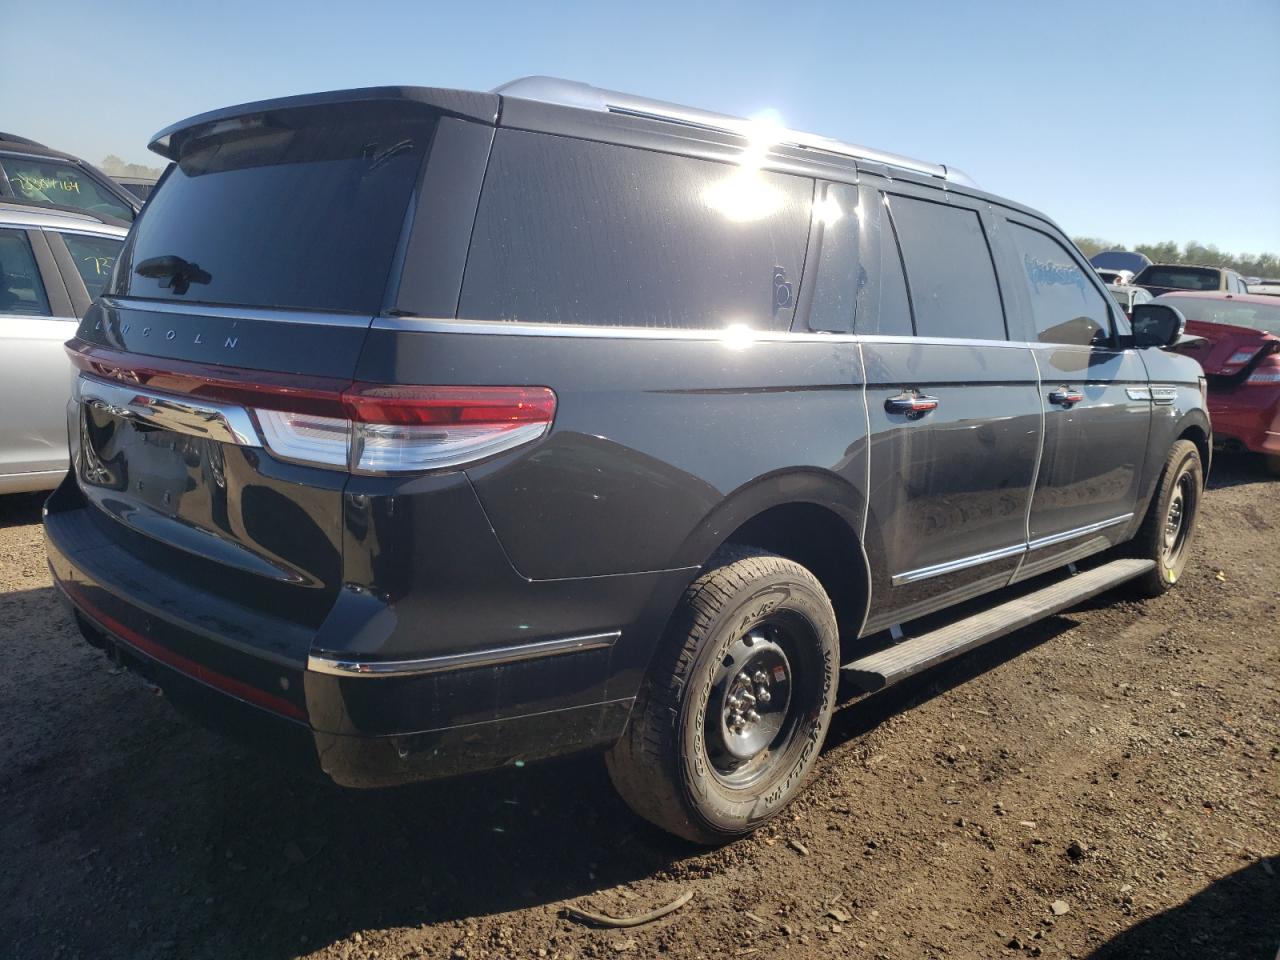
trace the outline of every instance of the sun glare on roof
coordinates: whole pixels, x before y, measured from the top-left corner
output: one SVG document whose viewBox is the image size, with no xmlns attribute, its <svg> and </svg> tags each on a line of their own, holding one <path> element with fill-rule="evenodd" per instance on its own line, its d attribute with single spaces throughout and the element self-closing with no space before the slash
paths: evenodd
<svg viewBox="0 0 1280 960">
<path fill-rule="evenodd" d="M 749 222 L 770 216 L 780 208 L 784 199 L 782 193 L 768 183 L 767 176 L 761 169 L 772 145 L 777 142 L 781 126 L 773 117 L 762 117 L 744 122 L 740 130 L 747 142 L 735 160 L 737 165 L 728 175 L 705 190 L 702 199 L 709 207 L 734 222 Z"/>
</svg>

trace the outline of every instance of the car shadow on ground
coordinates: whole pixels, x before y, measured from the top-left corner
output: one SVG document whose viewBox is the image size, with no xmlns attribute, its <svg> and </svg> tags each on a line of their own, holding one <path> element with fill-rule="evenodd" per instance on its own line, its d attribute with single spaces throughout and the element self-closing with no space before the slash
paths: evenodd
<svg viewBox="0 0 1280 960">
<path fill-rule="evenodd" d="M 1141 958 L 1202 957 L 1233 957 L 1267 960 L 1280 955 L 1280 911 L 1277 907 L 1277 888 L 1280 884 L 1280 855 L 1258 861 L 1211 884 L 1178 906 L 1155 915 L 1122 932 L 1089 956 L 1089 960 L 1135 960 Z"/>
<path fill-rule="evenodd" d="M 841 700 L 825 741 L 824 752 L 865 735 L 891 717 L 921 705 L 964 684 L 1073 628 L 1076 624 L 1068 614 L 1048 617 L 954 659 L 937 665 L 899 682 L 881 692 L 859 697 L 858 691 L 842 687 Z"/>
<path fill-rule="evenodd" d="M 1274 481 L 1280 487 L 1280 478 L 1270 473 L 1264 458 L 1260 455 L 1249 453 L 1233 453 L 1215 452 L 1206 486 L 1210 490 L 1225 488 L 1246 484 Z"/>
<path fill-rule="evenodd" d="M 206 732 L 82 640 L 51 587 L 0 594 L 0 647 L 35 668 L 21 680 L 9 675 L 0 702 L 0 797 L 6 812 L 0 831 L 7 866 L 0 873 L 0 923 L 7 957 L 52 956 L 58 946 L 73 955 L 288 958 L 368 929 L 443 923 L 542 905 L 654 876 L 699 850 L 636 819 L 613 792 L 599 757 L 570 758 L 481 776 L 374 791 L 346 790 L 283 766 L 267 754 Z"/>
<path fill-rule="evenodd" d="M 48 496 L 48 491 L 43 492 L 0 495 L 0 528 L 25 525 L 40 522 L 42 504 Z"/>
<path fill-rule="evenodd" d="M 1 792 L 11 815 L 0 831 L 6 849 L 29 851 L 8 883 L 1 883 L 0 926 L 15 932 L 13 941 L 44 955 L 52 942 L 99 956 L 290 957 L 370 929 L 467 922 L 474 918 L 584 897 L 624 883 L 667 876 L 684 880 L 701 849 L 667 835 L 634 817 L 613 792 L 599 756 L 573 758 L 457 780 L 376 791 L 346 791 L 316 777 L 286 771 L 271 757 L 203 731 L 78 640 L 51 587 L 6 596 L 14 621 L 46 623 L 42 643 L 63 649 L 63 664 L 32 679 L 17 700 L 0 705 L 0 724 L 31 733 L 4 743 L 0 762 L 21 774 Z M 888 717 L 957 687 L 1073 626 L 1068 619 L 1052 618 L 838 711 L 827 750 L 862 736 Z M 30 711 L 39 703 L 43 722 L 24 726 L 11 712 Z"/>
</svg>

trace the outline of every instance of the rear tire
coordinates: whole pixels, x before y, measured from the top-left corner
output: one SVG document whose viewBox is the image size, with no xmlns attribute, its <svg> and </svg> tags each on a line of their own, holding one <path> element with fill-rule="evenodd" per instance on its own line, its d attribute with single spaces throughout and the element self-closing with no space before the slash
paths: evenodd
<svg viewBox="0 0 1280 960">
<path fill-rule="evenodd" d="M 1156 561 L 1156 568 L 1132 582 L 1132 590 L 1142 597 L 1156 597 L 1166 592 L 1176 584 L 1187 564 L 1198 520 L 1198 511 L 1204 485 L 1203 470 L 1198 449 L 1190 440 L 1178 440 L 1171 447 L 1157 489 L 1142 525 L 1131 544 L 1131 555 Z"/>
<path fill-rule="evenodd" d="M 1265 455 L 1265 464 L 1270 474 L 1274 476 L 1280 477 L 1280 454 Z"/>
<path fill-rule="evenodd" d="M 811 775 L 834 708 L 839 670 L 838 630 L 830 601 L 817 579 L 802 565 L 754 548 L 723 548 L 684 594 L 636 700 L 626 732 L 605 758 L 614 786 L 634 812 L 663 829 L 697 843 L 719 844 L 747 834 L 777 815 L 796 796 Z"/>
</svg>

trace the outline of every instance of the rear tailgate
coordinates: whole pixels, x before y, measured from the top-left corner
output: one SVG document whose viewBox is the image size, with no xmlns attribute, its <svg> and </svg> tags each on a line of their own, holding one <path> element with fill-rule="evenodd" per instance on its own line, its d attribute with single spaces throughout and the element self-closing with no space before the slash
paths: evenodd
<svg viewBox="0 0 1280 960">
<path fill-rule="evenodd" d="M 415 193 L 443 111 L 426 94 L 389 89 L 292 98 L 207 114 L 163 133 L 155 146 L 174 161 L 132 229 L 107 295 L 90 309 L 69 348 L 80 371 L 72 426 L 75 479 L 86 524 L 115 554 L 141 569 L 161 572 L 170 594 L 185 587 L 211 611 L 221 604 L 296 625 L 297 649 L 274 652 L 305 662 L 306 641 L 332 608 L 342 580 L 342 492 L 348 476 L 343 457 L 307 461 L 308 440 L 335 438 L 298 435 L 297 457 L 263 441 L 268 424 L 244 397 L 269 394 L 293 410 L 313 393 L 335 397 L 350 384 L 368 328 L 383 307 L 413 213 Z M 171 609 L 201 606 L 171 597 Z"/>
<path fill-rule="evenodd" d="M 199 431 L 182 424 L 165 430 L 163 403 L 213 409 L 224 405 L 204 397 L 200 378 L 287 381 L 315 385 L 348 383 L 367 329 L 368 318 L 349 318 L 349 324 L 318 324 L 145 309 L 126 300 L 98 304 L 69 348 L 80 370 L 70 426 L 77 484 L 93 512 L 90 520 L 141 563 L 155 566 L 205 592 L 312 627 L 319 625 L 335 597 L 341 575 L 341 492 L 347 476 L 344 472 L 288 462 L 265 452 L 250 423 L 240 431 L 250 442 L 231 442 L 209 424 Z M 202 355 L 236 354 L 238 366 L 194 362 Z M 264 370 L 268 363 L 309 370 L 306 376 Z M 156 416 L 136 416 L 143 403 L 159 408 Z"/>
</svg>

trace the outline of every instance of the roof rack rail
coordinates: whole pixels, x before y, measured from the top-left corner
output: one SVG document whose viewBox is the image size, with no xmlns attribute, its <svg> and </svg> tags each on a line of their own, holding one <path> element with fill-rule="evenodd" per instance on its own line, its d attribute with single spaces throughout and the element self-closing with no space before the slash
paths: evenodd
<svg viewBox="0 0 1280 960">
<path fill-rule="evenodd" d="M 696 128 L 726 132 L 748 137 L 759 135 L 760 124 L 747 119 L 595 87 L 585 83 L 546 76 L 526 76 L 496 87 L 492 92 L 500 95 L 629 116 L 661 120 Z M 844 142 L 814 134 L 781 128 L 768 131 L 774 143 L 882 164 L 943 179 L 974 188 L 977 184 L 959 169 Z"/>
</svg>

